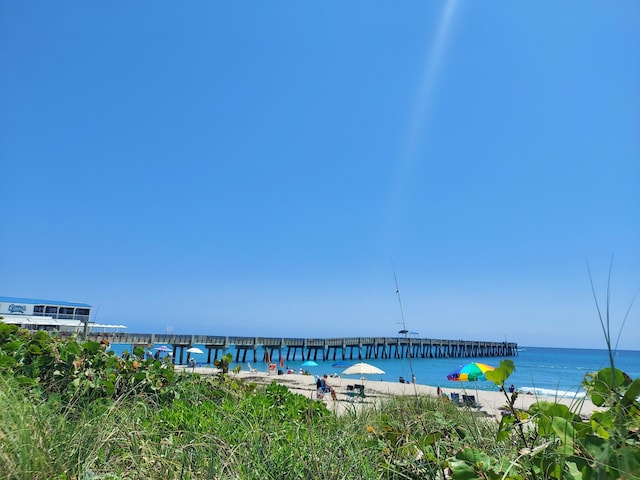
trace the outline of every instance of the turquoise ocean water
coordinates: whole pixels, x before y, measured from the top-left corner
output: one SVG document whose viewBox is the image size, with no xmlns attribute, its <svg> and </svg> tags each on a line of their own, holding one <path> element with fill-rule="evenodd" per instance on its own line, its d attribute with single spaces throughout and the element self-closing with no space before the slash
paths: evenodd
<svg viewBox="0 0 640 480">
<path fill-rule="evenodd" d="M 366 377 L 368 381 L 383 380 L 397 382 L 400 376 L 410 380 L 412 369 L 418 383 L 435 386 L 484 390 L 497 390 L 496 386 L 487 381 L 471 382 L 458 382 L 446 380 L 447 375 L 461 365 L 473 361 L 498 366 L 502 358 L 508 358 L 514 362 L 516 369 L 507 383 L 512 383 L 521 391 L 529 391 L 543 395 L 567 394 L 582 393 L 581 382 L 585 374 L 609 366 L 609 357 L 606 350 L 532 347 L 523 347 L 517 356 L 508 357 L 447 358 L 411 359 L 371 359 L 362 361 L 375 365 L 385 371 L 385 375 L 374 375 Z M 640 351 L 625 351 L 617 351 L 614 355 L 615 366 L 634 378 L 640 378 Z M 316 360 L 319 366 L 306 368 L 312 375 L 333 374 L 341 375 L 343 368 L 333 366 L 340 358 L 328 361 Z M 254 362 L 252 354 L 247 355 L 247 360 L 255 369 L 267 371 L 267 365 L 261 361 L 264 352 L 258 349 L 256 357 L 260 360 Z M 132 351 L 131 345 L 114 344 L 110 347 L 118 355 L 127 350 Z M 297 370 L 302 367 L 303 359 L 297 359 L 285 362 L 285 366 Z M 205 366 L 207 353 L 193 355 L 199 366 Z M 348 363 L 356 363 L 361 361 L 356 358 L 344 360 Z M 227 352 L 235 356 L 235 348 L 230 348 Z M 249 370 L 246 361 L 241 368 Z M 204 345 L 194 345 L 202 349 L 206 352 Z M 273 360 L 278 363 L 277 351 Z M 235 361 L 230 368 L 237 366 Z M 357 376 L 346 377 L 356 379 Z M 183 359 L 186 362 L 186 352 Z"/>
</svg>

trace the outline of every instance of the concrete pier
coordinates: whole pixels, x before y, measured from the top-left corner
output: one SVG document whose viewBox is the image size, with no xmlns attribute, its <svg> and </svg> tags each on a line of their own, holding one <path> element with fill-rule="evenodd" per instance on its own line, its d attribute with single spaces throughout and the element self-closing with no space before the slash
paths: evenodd
<svg viewBox="0 0 640 480">
<path fill-rule="evenodd" d="M 518 352 L 517 342 L 498 342 L 463 340 L 452 340 L 406 337 L 358 337 L 336 338 L 289 338 L 267 337 L 213 336 L 194 335 L 115 333 L 89 333 L 87 339 L 97 341 L 106 340 L 112 343 L 149 347 L 157 344 L 172 345 L 175 362 L 181 364 L 189 358 L 184 358 L 186 349 L 194 345 L 204 345 L 207 351 L 207 364 L 211 363 L 224 355 L 227 350 L 235 349 L 235 362 L 251 361 L 255 362 L 268 360 L 275 363 L 283 356 L 287 361 L 302 360 L 358 360 L 394 358 L 451 358 L 500 357 L 516 356 Z M 62 337 L 70 335 L 62 332 L 57 333 Z"/>
</svg>

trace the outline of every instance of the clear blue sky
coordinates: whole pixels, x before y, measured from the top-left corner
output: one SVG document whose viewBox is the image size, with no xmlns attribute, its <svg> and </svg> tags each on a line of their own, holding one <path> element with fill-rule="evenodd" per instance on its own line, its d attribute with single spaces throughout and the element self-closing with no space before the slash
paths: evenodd
<svg viewBox="0 0 640 480">
<path fill-rule="evenodd" d="M 590 264 L 598 293 L 604 302 L 609 264 L 613 255 L 611 314 L 614 338 L 640 282 L 640 1 L 437 2 L 322 2 L 0 1 L 0 148 L 1 170 L 0 291 L 2 295 L 86 302 L 97 308 L 97 322 L 128 324 L 129 331 L 274 336 L 395 336 L 402 320 L 394 280 L 394 264 L 407 328 L 430 338 L 515 341 L 522 345 L 605 347 L 585 265 Z M 640 349 L 640 300 L 631 310 L 619 347 Z"/>
</svg>

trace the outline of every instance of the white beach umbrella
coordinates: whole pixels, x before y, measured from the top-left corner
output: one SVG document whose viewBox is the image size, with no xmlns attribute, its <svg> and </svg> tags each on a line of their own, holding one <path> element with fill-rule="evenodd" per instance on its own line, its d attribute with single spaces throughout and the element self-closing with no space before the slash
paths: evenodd
<svg viewBox="0 0 640 480">
<path fill-rule="evenodd" d="M 199 348 L 195 347 L 191 347 L 186 350 L 189 353 L 202 354 L 205 352 Z"/>
<path fill-rule="evenodd" d="M 379 368 L 373 365 L 365 363 L 357 363 L 351 366 L 342 371 L 343 375 L 362 375 L 381 374 L 385 374 L 385 372 Z"/>
</svg>

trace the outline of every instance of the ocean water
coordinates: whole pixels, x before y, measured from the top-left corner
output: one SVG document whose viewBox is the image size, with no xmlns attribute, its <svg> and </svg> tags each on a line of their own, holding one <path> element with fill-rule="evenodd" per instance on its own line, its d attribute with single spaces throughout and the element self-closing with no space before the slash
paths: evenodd
<svg viewBox="0 0 640 480">
<path fill-rule="evenodd" d="M 508 357 L 441 358 L 417 359 L 344 359 L 348 363 L 356 363 L 360 361 L 372 364 L 383 370 L 385 374 L 367 376 L 367 381 L 399 381 L 399 376 L 409 380 L 413 370 L 417 383 L 443 387 L 485 390 L 499 390 L 494 384 L 486 381 L 468 382 L 447 381 L 447 375 L 461 365 L 474 361 L 488 364 L 497 367 L 502 359 L 509 359 L 513 361 L 516 369 L 507 382 L 514 385 L 518 390 L 543 395 L 571 396 L 585 394 L 580 384 L 586 374 L 609 366 L 609 355 L 605 349 L 579 349 L 532 347 L 522 347 L 517 356 Z M 640 377 L 640 351 L 625 351 L 614 352 L 614 365 L 635 379 Z M 332 365 L 342 359 L 324 361 L 316 359 L 317 367 L 302 367 L 302 358 L 285 362 L 285 369 L 289 367 L 298 371 L 301 367 L 312 375 L 333 374 L 341 375 L 343 369 Z M 251 353 L 246 356 L 252 367 L 266 372 L 268 365 L 262 361 L 263 351 L 258 349 L 255 362 Z M 206 353 L 193 355 L 199 366 L 205 366 L 207 355 L 205 345 L 193 345 L 202 349 Z M 131 351 L 131 345 L 113 344 L 111 348 L 118 356 L 125 350 Z M 235 357 L 236 352 L 233 347 L 226 351 Z M 278 355 L 275 351 L 273 361 L 279 363 Z M 358 376 L 345 376 L 344 379 L 358 379 Z M 248 363 L 244 362 L 241 367 L 248 370 Z M 232 369 L 238 364 L 234 362 L 230 367 Z M 186 351 L 183 360 L 186 362 Z"/>
</svg>

